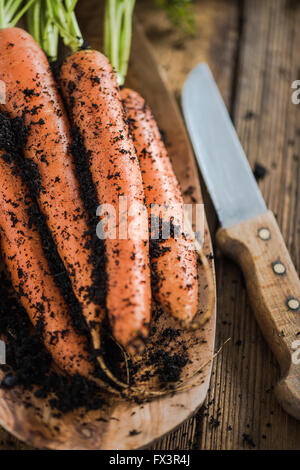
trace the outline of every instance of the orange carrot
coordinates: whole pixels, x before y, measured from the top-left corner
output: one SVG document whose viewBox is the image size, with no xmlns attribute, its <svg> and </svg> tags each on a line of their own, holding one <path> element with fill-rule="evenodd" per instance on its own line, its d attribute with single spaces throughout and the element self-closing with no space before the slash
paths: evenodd
<svg viewBox="0 0 300 470">
<path fill-rule="evenodd" d="M 131 130 L 139 161 L 142 175 L 146 201 L 149 212 L 153 203 L 159 206 L 152 207 L 152 215 L 159 217 L 163 208 L 163 216 L 167 222 L 169 217 L 173 216 L 175 221 L 182 222 L 183 201 L 180 189 L 159 130 L 151 111 L 141 96 L 133 90 L 123 89 L 121 94 L 131 125 Z M 151 265 L 154 272 L 154 284 L 153 288 L 154 294 L 165 310 L 178 319 L 189 324 L 197 313 L 198 303 L 197 258 L 192 242 L 186 239 L 181 233 L 179 236 L 166 239 L 152 240 L 152 250 Z"/>
<path fill-rule="evenodd" d="M 119 196 L 126 196 L 129 209 L 136 203 L 144 204 L 144 194 L 141 176 L 134 146 L 128 132 L 128 126 L 124 118 L 124 112 L 115 75 L 106 57 L 97 51 L 86 50 L 77 52 L 68 58 L 61 68 L 61 87 L 74 123 L 80 130 L 89 159 L 91 173 L 97 192 L 99 204 L 110 204 L 115 208 L 117 216 L 119 211 Z M 127 218 L 129 226 L 134 219 L 136 229 L 134 235 L 124 239 L 106 239 L 107 307 L 114 336 L 123 346 L 133 350 L 142 344 L 140 340 L 148 336 L 148 326 L 150 319 L 150 272 L 148 258 L 148 244 L 147 215 L 145 210 L 138 209 Z M 117 222 L 117 233 L 120 226 Z"/>
<path fill-rule="evenodd" d="M 49 267 L 43 251 L 42 244 L 39 233 L 36 227 L 29 223 L 28 208 L 31 203 L 28 191 L 12 163 L 8 161 L 8 153 L 0 151 L 0 241 L 2 254 L 7 270 L 11 277 L 12 284 L 19 297 L 21 303 L 26 310 L 33 325 L 38 326 L 42 334 L 45 346 L 51 354 L 53 359 L 60 368 L 71 375 L 77 373 L 90 378 L 94 372 L 94 367 L 88 357 L 86 338 L 76 333 L 72 326 L 71 317 L 67 306 L 50 273 Z"/>
<path fill-rule="evenodd" d="M 22 117 L 28 133 L 23 155 L 36 165 L 41 181 L 41 188 L 36 196 L 41 210 L 45 216 L 59 253 L 71 280 L 73 289 L 81 305 L 84 317 L 91 330 L 95 349 L 100 347 L 100 323 L 104 314 L 104 309 L 90 292 L 104 288 L 95 282 L 95 273 L 93 269 L 91 239 L 88 233 L 88 222 L 83 203 L 80 197 L 78 183 L 75 177 L 75 172 L 70 147 L 71 141 L 66 114 L 46 57 L 40 48 L 28 33 L 18 28 L 0 29 L 0 79 L 6 83 L 6 103 L 0 108 L 9 113 L 11 118 Z"/>
</svg>

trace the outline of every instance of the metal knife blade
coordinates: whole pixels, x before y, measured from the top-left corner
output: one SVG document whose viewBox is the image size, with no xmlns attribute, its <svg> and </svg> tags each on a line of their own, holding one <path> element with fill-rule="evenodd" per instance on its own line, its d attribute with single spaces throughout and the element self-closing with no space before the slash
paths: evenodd
<svg viewBox="0 0 300 470">
<path fill-rule="evenodd" d="M 185 119 L 196 157 L 222 226 L 227 227 L 265 213 L 267 209 L 233 125 L 220 93 L 209 68 L 207 64 L 202 63 L 192 70 L 185 81 L 182 92 L 182 106 Z"/>
</svg>

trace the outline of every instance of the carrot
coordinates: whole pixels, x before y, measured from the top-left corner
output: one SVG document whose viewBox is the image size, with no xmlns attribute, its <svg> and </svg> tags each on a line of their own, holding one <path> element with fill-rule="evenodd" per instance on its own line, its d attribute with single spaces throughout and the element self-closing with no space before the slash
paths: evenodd
<svg viewBox="0 0 300 470">
<path fill-rule="evenodd" d="M 74 292 L 80 303 L 83 314 L 90 329 L 95 349 L 100 348 L 100 326 L 104 313 L 104 301 L 95 298 L 93 291 L 102 292 L 103 286 L 98 278 L 100 273 L 95 273 L 92 261 L 93 255 L 87 217 L 80 195 L 70 148 L 71 140 L 66 114 L 46 57 L 40 48 L 28 33 L 18 28 L 7 28 L 0 30 L 0 79 L 6 83 L 6 103 L 0 107 L 9 114 L 11 118 L 21 117 L 27 129 L 27 140 L 24 150 L 24 156 L 36 165 L 41 181 L 40 189 L 36 195 L 40 209 L 45 216 L 59 253 L 71 280 Z"/>
<path fill-rule="evenodd" d="M 148 212 L 152 203 L 161 207 L 153 208 L 152 213 L 153 217 L 159 219 L 162 213 L 168 224 L 170 217 L 174 217 L 175 225 L 181 224 L 183 201 L 180 190 L 158 128 L 150 110 L 146 105 L 142 97 L 130 90 L 124 90 L 120 93 L 128 106 L 128 115 L 133 123 L 132 131 L 141 169 Z M 185 324 L 190 324 L 197 312 L 198 304 L 197 259 L 195 249 L 195 243 L 182 236 L 159 241 L 151 239 L 151 258 L 153 292 L 156 298 L 168 312 Z M 130 52 L 132 36 L 132 19 L 135 0 L 128 2 L 106 0 L 105 4 L 104 27 L 104 50 L 117 74 L 119 84 L 123 85 L 125 81 Z M 201 247 L 197 254 L 203 259 Z"/>
<path fill-rule="evenodd" d="M 167 222 L 172 215 L 179 224 L 181 222 L 183 207 L 183 201 L 180 189 L 157 125 L 149 107 L 138 93 L 129 89 L 123 89 L 121 93 L 130 123 L 131 130 L 140 164 L 147 206 L 154 217 L 160 217 L 162 208 L 163 219 Z M 187 240 L 183 235 L 179 234 L 181 236 L 151 241 L 152 250 L 150 250 L 154 284 L 154 295 L 166 311 L 185 323 L 191 322 L 197 312 L 198 302 L 197 257 L 192 241 Z"/>
<path fill-rule="evenodd" d="M 111 204 L 119 213 L 119 196 L 126 196 L 128 207 L 132 208 L 135 203 L 144 204 L 144 194 L 139 166 L 133 143 L 129 136 L 128 126 L 124 118 L 124 112 L 115 75 L 106 57 L 97 51 L 86 50 L 77 52 L 69 57 L 61 68 L 61 88 L 68 105 L 74 123 L 80 130 L 89 159 L 90 169 L 97 193 L 99 204 Z M 107 303 L 108 312 L 114 336 L 118 342 L 131 351 L 143 344 L 140 340 L 148 336 L 148 326 L 150 319 L 150 299 L 151 295 L 148 253 L 147 211 L 138 209 L 128 219 L 128 226 L 134 221 L 136 227 L 135 234 L 127 239 L 106 239 Z M 120 226 L 117 222 L 117 232 Z"/>
<path fill-rule="evenodd" d="M 70 374 L 78 373 L 86 377 L 91 377 L 94 372 L 94 368 L 88 357 L 86 338 L 76 333 L 72 326 L 70 313 L 61 293 L 50 273 L 48 264 L 43 251 L 41 239 L 36 227 L 29 223 L 28 208 L 32 202 L 28 191 L 10 160 L 10 156 L 2 150 L 0 154 L 0 241 L 2 254 L 7 270 L 11 277 L 13 287 L 17 293 L 21 303 L 26 310 L 32 323 L 41 333 L 46 347 L 56 364 L 64 371 Z"/>
</svg>

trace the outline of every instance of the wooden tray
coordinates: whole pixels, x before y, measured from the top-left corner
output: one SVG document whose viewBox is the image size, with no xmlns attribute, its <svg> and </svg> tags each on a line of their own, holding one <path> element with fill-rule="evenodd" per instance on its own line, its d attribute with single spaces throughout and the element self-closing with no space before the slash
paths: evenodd
<svg viewBox="0 0 300 470">
<path fill-rule="evenodd" d="M 83 414 L 81 410 L 66 414 L 63 419 L 54 418 L 52 411 L 46 401 L 34 397 L 33 393 L 24 392 L 20 386 L 10 390 L 0 389 L 0 424 L 18 438 L 35 447 L 53 449 L 134 449 L 144 447 L 179 425 L 193 414 L 204 402 L 209 385 L 214 347 L 215 327 L 215 307 L 210 320 L 203 329 L 193 332 L 184 332 L 180 339 L 188 349 L 189 361 L 182 371 L 180 384 L 191 385 L 189 389 L 160 397 L 145 403 L 137 404 L 121 399 L 108 396 L 108 406 L 101 410 L 87 412 Z M 136 26 L 134 32 L 133 49 L 127 84 L 141 93 L 149 103 L 161 129 L 165 132 L 167 145 L 177 177 L 185 194 L 185 203 L 202 202 L 197 170 L 193 155 L 183 122 L 173 97 L 170 93 L 153 57 L 148 43 L 140 27 Z M 179 328 L 177 323 L 168 316 L 163 314 L 155 322 L 158 331 L 152 341 L 159 337 L 161 331 L 167 327 Z M 206 281 L 200 267 L 200 288 L 199 311 L 205 311 L 208 303 L 208 296 L 205 289 Z M 206 223 L 204 251 L 208 255 L 212 253 L 211 241 Z M 182 345 L 175 339 L 171 346 L 180 353 Z M 25 396 L 34 406 L 29 408 L 23 405 Z M 211 268 L 214 274 L 213 260 L 210 260 Z M 201 372 L 188 379 L 200 368 Z M 152 386 L 158 388 L 154 378 Z M 0 370 L 0 382 L 4 374 Z"/>
</svg>

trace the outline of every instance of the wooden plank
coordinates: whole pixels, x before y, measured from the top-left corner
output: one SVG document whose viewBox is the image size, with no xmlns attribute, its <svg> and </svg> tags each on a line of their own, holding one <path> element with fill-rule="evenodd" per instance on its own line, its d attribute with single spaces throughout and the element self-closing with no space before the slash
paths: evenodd
<svg viewBox="0 0 300 470">
<path fill-rule="evenodd" d="M 234 113 L 236 127 L 251 164 L 258 161 L 270 171 L 260 185 L 269 208 L 275 212 L 298 273 L 300 268 L 299 237 L 300 215 L 299 206 L 300 202 L 298 186 L 300 173 L 299 158 L 300 142 L 299 129 L 300 107 L 291 103 L 291 82 L 299 77 L 300 52 L 299 48 L 300 34 L 299 28 L 300 8 L 283 0 L 247 0 L 243 13 L 244 21 L 237 80 L 237 89 Z M 300 423 L 288 416 L 277 403 L 272 389 L 279 377 L 277 365 L 262 337 L 250 308 L 241 273 L 231 262 L 220 257 L 217 261 L 218 297 L 218 323 L 217 344 L 222 343 L 229 335 L 232 339 L 215 363 L 209 398 L 212 402 L 203 419 L 199 443 L 199 447 L 207 449 L 239 449 L 252 448 L 263 449 L 300 449 Z"/>
<path fill-rule="evenodd" d="M 136 5 L 137 15 L 153 48 L 156 59 L 166 75 L 170 89 L 174 94 L 180 106 L 181 88 L 188 73 L 201 61 L 207 62 L 219 84 L 221 92 L 226 103 L 230 106 L 232 98 L 232 87 L 234 72 L 234 66 L 238 48 L 238 40 L 239 20 L 237 4 L 236 0 L 203 0 L 195 2 L 196 32 L 194 36 L 186 35 L 179 29 L 172 26 L 164 11 L 156 8 L 153 1 L 139 0 Z M 200 174 L 203 196 L 209 225 L 212 231 L 216 226 L 216 216 L 211 202 Z"/>
<path fill-rule="evenodd" d="M 237 13 L 236 2 L 231 0 L 203 0 L 195 2 L 196 32 L 195 36 L 188 36 L 179 29 L 172 26 L 166 16 L 164 11 L 157 9 L 153 3 L 146 0 L 138 0 L 136 8 L 138 17 L 153 48 L 157 61 L 165 71 L 168 78 L 170 87 L 180 102 L 181 90 L 182 86 L 188 72 L 201 61 L 205 61 L 209 63 L 215 76 L 221 84 L 220 88 L 225 100 L 229 102 L 231 94 L 232 71 L 237 42 Z"/>
<path fill-rule="evenodd" d="M 197 32 L 194 37 L 185 37 L 178 29 L 171 27 L 163 12 L 154 8 L 153 3 L 140 0 L 137 4 L 137 14 L 153 47 L 157 61 L 165 72 L 170 88 L 180 102 L 181 88 L 188 72 L 201 61 L 207 61 L 220 85 L 221 91 L 227 104 L 230 105 L 231 99 L 234 68 L 234 62 L 237 50 L 238 30 L 238 10 L 234 1 L 202 1 L 195 4 L 196 10 Z M 152 449 L 191 449 L 198 446 L 197 437 L 197 431 L 202 411 L 198 415 L 187 422 L 177 430 L 155 443 Z M 212 229 L 215 225 L 215 216 L 209 199 L 203 185 L 202 186 L 207 216 Z"/>
</svg>

